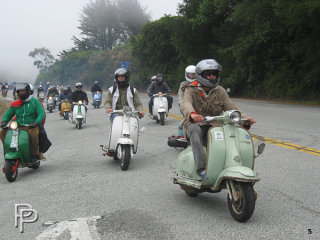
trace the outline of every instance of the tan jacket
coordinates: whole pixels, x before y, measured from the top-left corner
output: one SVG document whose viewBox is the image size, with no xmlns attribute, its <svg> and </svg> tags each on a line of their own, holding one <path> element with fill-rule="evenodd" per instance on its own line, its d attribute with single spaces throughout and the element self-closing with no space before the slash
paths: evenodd
<svg viewBox="0 0 320 240">
<path fill-rule="evenodd" d="M 185 90 L 183 99 L 180 106 L 181 110 L 185 117 L 183 124 L 184 133 L 188 125 L 192 124 L 190 116 L 191 113 L 196 113 L 200 114 L 204 116 L 218 116 L 222 111 L 233 110 L 237 110 L 241 112 L 243 118 L 247 117 L 245 113 L 243 112 L 232 102 L 224 88 L 220 86 L 218 86 L 210 91 L 207 96 L 204 90 L 200 87 L 194 86 L 188 86 Z M 209 125 L 216 126 L 220 126 L 223 124 L 216 123 L 218 122 L 214 122 Z M 202 125 L 206 125 L 209 123 L 203 123 Z"/>
</svg>

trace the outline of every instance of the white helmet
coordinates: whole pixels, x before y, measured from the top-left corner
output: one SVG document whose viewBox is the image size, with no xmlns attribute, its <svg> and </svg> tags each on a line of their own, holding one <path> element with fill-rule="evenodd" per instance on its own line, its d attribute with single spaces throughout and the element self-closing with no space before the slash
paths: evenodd
<svg viewBox="0 0 320 240">
<path fill-rule="evenodd" d="M 196 67 L 193 65 L 189 65 L 185 70 L 185 77 L 187 81 L 191 83 L 192 82 L 196 80 L 195 71 Z M 189 74 L 193 74 L 195 76 L 192 78 L 190 78 Z"/>
</svg>

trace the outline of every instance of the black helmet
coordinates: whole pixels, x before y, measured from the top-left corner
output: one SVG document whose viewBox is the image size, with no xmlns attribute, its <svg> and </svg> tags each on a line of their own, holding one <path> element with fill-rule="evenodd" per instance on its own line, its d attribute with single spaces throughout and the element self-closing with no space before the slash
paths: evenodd
<svg viewBox="0 0 320 240">
<path fill-rule="evenodd" d="M 128 83 L 130 78 L 129 70 L 128 70 L 124 68 L 120 68 L 116 70 L 114 76 L 115 80 L 119 87 L 126 87 L 130 84 Z M 118 81 L 118 76 L 124 76 L 126 77 L 125 81 Z"/>
<path fill-rule="evenodd" d="M 29 84 L 25 82 L 20 82 L 22 83 L 17 84 L 16 90 L 18 95 L 21 100 L 26 100 L 31 94 L 31 89 Z M 21 90 L 26 90 L 26 93 L 21 93 L 20 89 Z"/>
<path fill-rule="evenodd" d="M 218 84 L 220 79 L 220 73 L 222 69 L 221 65 L 215 60 L 213 59 L 207 59 L 200 61 L 196 66 L 196 78 L 200 84 L 206 87 L 213 88 L 217 87 Z M 207 77 L 209 73 L 212 74 L 216 75 L 216 79 L 208 79 Z"/>
</svg>

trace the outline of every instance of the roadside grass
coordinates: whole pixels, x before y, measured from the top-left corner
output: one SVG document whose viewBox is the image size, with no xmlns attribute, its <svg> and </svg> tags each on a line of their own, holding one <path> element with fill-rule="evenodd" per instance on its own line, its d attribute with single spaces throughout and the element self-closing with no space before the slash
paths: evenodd
<svg viewBox="0 0 320 240">
<path fill-rule="evenodd" d="M 7 102 L 2 100 L 1 98 L 0 101 L 0 118 L 1 120 L 4 114 L 8 108 L 8 103 Z"/>
</svg>

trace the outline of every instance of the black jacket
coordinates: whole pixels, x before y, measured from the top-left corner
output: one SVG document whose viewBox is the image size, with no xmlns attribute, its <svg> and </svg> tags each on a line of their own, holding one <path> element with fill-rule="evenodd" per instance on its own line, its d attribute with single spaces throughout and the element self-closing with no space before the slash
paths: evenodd
<svg viewBox="0 0 320 240">
<path fill-rule="evenodd" d="M 100 86 L 94 85 L 93 87 L 92 85 L 91 92 L 93 93 L 98 91 L 102 93 L 102 90 Z"/>
<path fill-rule="evenodd" d="M 163 82 L 160 84 L 159 85 L 156 81 L 151 83 L 147 90 L 147 94 L 151 97 L 154 94 L 158 94 L 158 92 L 167 93 L 171 93 L 171 90 L 167 83 Z"/>
<path fill-rule="evenodd" d="M 86 103 L 86 104 L 88 103 L 88 99 L 87 94 L 83 91 L 77 91 L 77 90 L 73 92 L 72 93 L 69 98 L 70 101 L 73 102 L 77 102 L 81 100 L 82 101 Z"/>
</svg>

